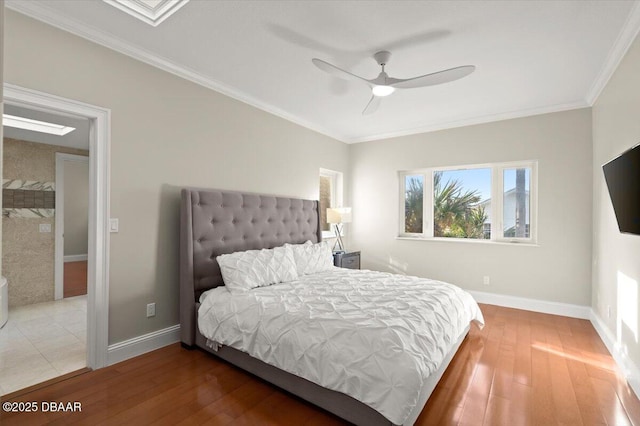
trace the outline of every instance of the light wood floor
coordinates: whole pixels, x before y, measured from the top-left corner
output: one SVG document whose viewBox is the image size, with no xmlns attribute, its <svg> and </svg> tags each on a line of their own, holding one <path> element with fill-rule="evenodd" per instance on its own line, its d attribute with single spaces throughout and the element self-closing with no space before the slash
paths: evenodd
<svg viewBox="0 0 640 426">
<path fill-rule="evenodd" d="M 640 403 L 617 373 L 614 362 L 588 321 L 491 306 L 481 305 L 488 325 L 481 331 L 474 326 L 419 418 L 417 425 L 629 425 L 640 425 Z M 49 424 L 137 424 L 183 425 L 220 424 L 264 425 L 272 424 L 295 425 L 342 425 L 341 420 L 199 350 L 188 351 L 175 344 L 113 366 L 78 376 L 14 398 L 13 401 L 37 401 L 82 402 L 82 413 L 0 414 L 2 425 Z"/>
<path fill-rule="evenodd" d="M 75 262 L 64 262 L 64 273 L 63 296 L 64 298 L 78 296 L 87 294 L 87 261 L 79 261 Z"/>
</svg>

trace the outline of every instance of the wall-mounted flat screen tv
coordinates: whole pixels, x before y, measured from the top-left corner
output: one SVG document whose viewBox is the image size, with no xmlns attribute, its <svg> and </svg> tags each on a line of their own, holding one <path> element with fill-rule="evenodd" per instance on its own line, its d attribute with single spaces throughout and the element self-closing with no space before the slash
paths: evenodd
<svg viewBox="0 0 640 426">
<path fill-rule="evenodd" d="M 620 232 L 640 235 L 640 143 L 604 165 L 603 168 L 605 179 L 613 206 Z"/>
</svg>

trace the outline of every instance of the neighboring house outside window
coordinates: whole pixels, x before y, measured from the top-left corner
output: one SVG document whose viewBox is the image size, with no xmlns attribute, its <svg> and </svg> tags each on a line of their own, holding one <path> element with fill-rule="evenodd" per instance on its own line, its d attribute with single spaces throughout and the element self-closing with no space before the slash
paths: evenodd
<svg viewBox="0 0 640 426">
<path fill-rule="evenodd" d="M 399 237 L 438 239 L 443 238 L 536 243 L 536 199 L 537 164 L 534 160 L 514 163 L 501 163 L 433 168 L 399 172 L 400 188 L 400 214 Z"/>
<path fill-rule="evenodd" d="M 517 209 L 516 189 L 512 188 L 503 194 L 504 212 L 503 219 L 506 226 L 504 230 L 505 236 L 511 237 L 515 237 Z M 530 214 L 530 194 L 527 189 L 525 192 L 525 222 L 524 237 L 529 238 Z M 490 234 L 491 226 L 492 211 L 491 208 L 491 199 L 483 201 L 480 205 L 485 209 L 487 219 L 484 224 L 486 229 Z"/>
</svg>

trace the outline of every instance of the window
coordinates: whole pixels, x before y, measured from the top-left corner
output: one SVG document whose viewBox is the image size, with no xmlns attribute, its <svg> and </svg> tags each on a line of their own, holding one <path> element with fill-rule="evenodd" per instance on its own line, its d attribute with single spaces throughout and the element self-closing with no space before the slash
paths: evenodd
<svg viewBox="0 0 640 426">
<path fill-rule="evenodd" d="M 446 170 L 433 170 L 433 220 L 434 226 L 433 233 L 434 237 L 486 239 L 490 238 L 490 229 L 487 231 L 484 225 L 488 220 L 486 203 L 491 199 L 491 168 L 472 168 L 468 169 Z"/>
<path fill-rule="evenodd" d="M 326 220 L 326 212 L 327 208 L 337 207 L 341 207 L 343 201 L 342 196 L 343 174 L 340 172 L 320 168 L 319 187 L 319 197 L 320 219 L 320 223 L 323 233 L 323 237 L 329 237 L 334 236 L 333 230 Z"/>
<path fill-rule="evenodd" d="M 419 234 L 423 233 L 423 221 L 424 175 L 407 175 L 405 178 L 405 197 L 404 201 L 405 205 L 404 218 L 405 222 L 404 227 L 404 232 L 411 234 Z"/>
<path fill-rule="evenodd" d="M 448 238 L 499 241 L 512 241 L 535 242 L 535 187 L 537 163 L 533 161 L 514 163 L 500 163 L 485 165 L 433 168 L 399 173 L 401 199 L 400 208 L 400 236 L 420 238 Z"/>
<path fill-rule="evenodd" d="M 527 168 L 503 169 L 503 217 L 502 236 L 506 238 L 529 238 L 530 230 L 530 180 L 531 170 Z"/>
</svg>

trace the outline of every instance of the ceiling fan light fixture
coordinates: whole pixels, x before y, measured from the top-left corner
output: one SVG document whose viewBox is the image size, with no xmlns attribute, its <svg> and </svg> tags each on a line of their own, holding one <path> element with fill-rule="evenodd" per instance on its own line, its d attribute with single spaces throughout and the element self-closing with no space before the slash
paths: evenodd
<svg viewBox="0 0 640 426">
<path fill-rule="evenodd" d="M 375 85 L 377 86 L 373 86 L 372 91 L 373 95 L 376 96 L 381 97 L 385 97 L 391 95 L 395 90 L 395 88 L 391 86 L 385 85 Z"/>
<path fill-rule="evenodd" d="M 366 79 L 335 66 L 318 58 L 313 58 L 312 63 L 321 70 L 342 79 L 347 80 L 360 81 L 368 85 L 372 91 L 372 96 L 369 102 L 363 111 L 363 115 L 369 115 L 376 111 L 381 101 L 381 97 L 386 97 L 394 93 L 396 89 L 407 89 L 438 85 L 446 83 L 460 79 L 472 73 L 477 68 L 473 65 L 464 65 L 411 78 L 402 79 L 392 78 L 385 72 L 385 68 L 392 54 L 386 50 L 375 53 L 374 58 L 382 70 L 375 79 Z"/>
</svg>

